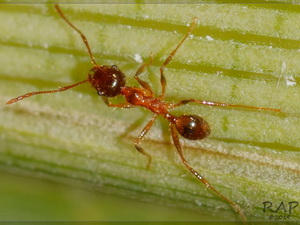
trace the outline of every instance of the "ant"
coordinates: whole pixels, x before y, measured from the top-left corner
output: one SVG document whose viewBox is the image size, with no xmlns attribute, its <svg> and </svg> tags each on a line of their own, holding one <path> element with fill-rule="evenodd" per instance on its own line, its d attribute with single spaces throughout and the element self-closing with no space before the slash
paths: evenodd
<svg viewBox="0 0 300 225">
<path fill-rule="evenodd" d="M 210 106 L 231 107 L 238 107 L 259 110 L 266 110 L 280 112 L 279 109 L 237 105 L 208 101 L 191 99 L 183 100 L 178 103 L 168 103 L 163 101 L 165 96 L 166 86 L 166 79 L 164 73 L 164 69 L 170 62 L 179 48 L 191 33 L 196 25 L 197 18 L 194 17 L 188 31 L 180 42 L 166 59 L 160 69 L 160 81 L 162 90 L 160 95 L 156 97 L 153 92 L 148 83 L 144 81 L 139 77 L 144 71 L 146 67 L 150 66 L 153 61 L 152 53 L 150 62 L 142 64 L 137 71 L 134 76 L 141 88 L 126 86 L 126 78 L 123 72 L 115 65 L 110 66 L 97 64 L 89 45 L 88 41 L 84 34 L 66 18 L 59 6 L 55 5 L 55 9 L 61 18 L 80 35 L 86 47 L 93 66 L 88 73 L 88 78 L 79 82 L 67 86 L 61 87 L 55 90 L 31 92 L 9 100 L 6 104 L 12 104 L 23 99 L 34 95 L 41 94 L 61 92 L 75 87 L 83 83 L 88 82 L 96 89 L 98 95 L 102 97 L 106 105 L 110 107 L 128 108 L 140 106 L 150 110 L 154 114 L 148 123 L 137 138 L 134 143 L 136 149 L 148 158 L 147 168 L 149 168 L 151 163 L 151 157 L 140 145 L 143 138 L 150 130 L 154 122 L 159 115 L 164 117 L 169 123 L 172 139 L 181 160 L 185 167 L 201 182 L 209 189 L 222 199 L 226 201 L 240 216 L 243 220 L 247 219 L 238 205 L 226 197 L 217 190 L 198 172 L 187 162 L 183 153 L 179 140 L 178 133 L 185 138 L 191 140 L 200 140 L 206 138 L 210 133 L 210 125 L 201 117 L 196 115 L 184 114 L 180 116 L 175 116 L 170 113 L 169 110 L 179 106 L 191 103 L 201 104 Z M 117 96 L 118 95 L 124 95 L 126 102 L 121 104 L 114 104 L 109 102 L 109 98 Z"/>
</svg>

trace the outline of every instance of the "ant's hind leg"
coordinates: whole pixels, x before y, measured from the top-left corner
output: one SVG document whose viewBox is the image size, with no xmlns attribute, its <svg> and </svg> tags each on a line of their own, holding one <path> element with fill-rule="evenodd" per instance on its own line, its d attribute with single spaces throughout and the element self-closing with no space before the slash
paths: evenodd
<svg viewBox="0 0 300 225">
<path fill-rule="evenodd" d="M 246 220 L 246 218 L 239 206 L 235 203 L 223 195 L 212 186 L 211 185 L 208 181 L 193 168 L 188 164 L 183 154 L 183 152 L 180 144 L 178 135 L 176 129 L 175 125 L 174 125 L 170 123 L 171 137 L 172 135 L 173 142 L 179 155 L 182 162 L 189 171 L 201 182 L 209 189 L 212 191 L 222 199 L 224 200 L 231 205 L 231 206 L 240 216 L 245 222 Z"/>
<path fill-rule="evenodd" d="M 139 77 L 144 71 L 146 67 L 150 66 L 153 62 L 153 56 L 151 52 L 150 53 L 150 61 L 147 63 L 142 64 L 137 71 L 134 77 L 144 89 L 148 91 L 152 96 L 153 92 L 151 88 L 148 84 L 148 83 L 140 79 Z"/>
<path fill-rule="evenodd" d="M 157 116 L 156 114 L 155 114 L 144 128 L 137 139 L 136 140 L 134 144 L 136 149 L 141 153 L 146 156 L 148 157 L 148 162 L 146 168 L 149 169 L 150 167 L 151 162 L 152 160 L 151 156 L 147 153 L 146 153 L 142 147 L 140 147 L 140 144 L 144 136 L 148 133 L 152 126 Z"/>
<path fill-rule="evenodd" d="M 178 103 L 175 104 L 171 104 L 169 108 L 171 109 L 176 107 L 190 103 L 194 103 L 211 106 L 228 107 L 245 108 L 257 110 L 264 110 L 268 111 L 281 112 L 281 110 L 280 109 L 268 108 L 260 107 L 250 106 L 238 105 L 223 103 L 219 102 L 215 102 L 202 100 L 189 99 L 187 100 L 183 100 Z"/>
<path fill-rule="evenodd" d="M 160 96 L 161 99 L 163 99 L 165 95 L 166 85 L 166 79 L 164 75 L 164 69 L 170 62 L 174 57 L 174 56 L 179 48 L 191 33 L 196 25 L 197 17 L 194 17 L 193 20 L 192 24 L 191 24 L 189 29 L 185 36 L 184 37 L 177 46 L 166 59 L 163 64 L 160 68 L 160 72 L 161 78 L 160 83 L 161 81 L 162 92 Z"/>
</svg>

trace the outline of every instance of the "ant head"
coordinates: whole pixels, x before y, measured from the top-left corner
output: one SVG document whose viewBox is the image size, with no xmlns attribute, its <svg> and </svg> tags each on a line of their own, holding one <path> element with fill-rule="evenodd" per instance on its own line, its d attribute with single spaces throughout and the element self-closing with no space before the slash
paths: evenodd
<svg viewBox="0 0 300 225">
<path fill-rule="evenodd" d="M 198 116 L 194 115 L 183 115 L 177 118 L 176 117 L 175 124 L 176 128 L 180 135 L 190 140 L 195 140 L 202 139 L 206 137 L 210 134 L 210 128 L 207 122 L 202 118 Z"/>
<path fill-rule="evenodd" d="M 114 97 L 120 94 L 121 88 L 125 86 L 126 82 L 126 80 L 125 76 L 119 68 L 115 65 L 111 66 L 101 65 L 103 66 L 96 66 L 91 69 L 88 75 L 89 76 L 89 80 L 92 85 L 97 91 L 98 95 L 103 96 L 110 97 Z"/>
</svg>

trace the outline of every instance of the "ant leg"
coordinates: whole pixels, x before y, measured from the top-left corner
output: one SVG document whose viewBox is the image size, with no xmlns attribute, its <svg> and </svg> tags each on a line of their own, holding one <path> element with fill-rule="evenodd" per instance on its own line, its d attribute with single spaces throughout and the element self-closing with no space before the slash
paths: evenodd
<svg viewBox="0 0 300 225">
<path fill-rule="evenodd" d="M 191 33 L 195 26 L 196 25 L 197 17 L 194 17 L 193 20 L 192 24 L 191 24 L 189 29 L 185 36 L 184 37 L 174 50 L 171 53 L 167 58 L 163 64 L 160 68 L 161 82 L 162 92 L 159 98 L 163 99 L 165 94 L 166 86 L 166 80 L 164 74 L 164 69 L 174 57 L 174 56 L 179 48 Z"/>
<path fill-rule="evenodd" d="M 269 108 L 259 107 L 249 106 L 237 105 L 224 103 L 208 101 L 201 100 L 189 99 L 187 100 L 183 100 L 178 103 L 169 105 L 170 109 L 183 105 L 190 103 L 194 103 L 211 106 L 228 107 L 233 107 L 246 108 L 258 110 L 264 110 L 277 112 L 281 112 L 281 110 L 279 109 Z"/>
<path fill-rule="evenodd" d="M 139 76 L 144 72 L 145 68 L 152 64 L 153 60 L 153 56 L 151 52 L 150 55 L 150 61 L 147 63 L 142 64 L 137 71 L 134 77 L 139 83 L 143 88 L 149 92 L 149 94 L 153 95 L 153 91 L 152 90 L 148 84 L 148 83 L 140 79 Z"/>
<path fill-rule="evenodd" d="M 148 162 L 146 168 L 149 169 L 150 167 L 151 162 L 152 160 L 151 156 L 147 153 L 146 153 L 142 147 L 140 147 L 140 144 L 144 136 L 148 133 L 152 126 L 157 116 L 157 114 L 155 114 L 148 123 L 143 129 L 139 136 L 135 141 L 134 143 L 135 147 L 139 152 L 148 157 Z"/>
<path fill-rule="evenodd" d="M 95 66 L 97 66 L 97 64 L 93 55 L 90 47 L 86 37 L 85 36 L 82 32 L 67 19 L 60 8 L 59 5 L 56 4 L 54 5 L 55 9 L 61 18 L 80 35 L 87 49 L 89 55 L 91 59 L 92 64 Z"/>
<path fill-rule="evenodd" d="M 126 108 L 131 108 L 136 106 L 126 103 L 112 104 L 114 103 L 109 102 L 108 98 L 103 96 L 102 98 L 106 105 L 110 107 Z"/>
<path fill-rule="evenodd" d="M 44 91 L 33 92 L 27 93 L 18 97 L 12 99 L 7 102 L 6 101 L 6 105 L 15 103 L 16 102 L 24 99 L 25 98 L 31 97 L 31 96 L 40 94 L 55 93 L 65 91 L 79 85 L 88 81 L 90 80 L 87 80 L 89 79 L 78 82 L 77 83 L 62 87 L 59 88 L 54 90 Z"/>
<path fill-rule="evenodd" d="M 237 212 L 244 221 L 246 221 L 246 218 L 239 206 L 235 203 L 223 195 L 218 191 L 201 175 L 193 168 L 188 164 L 183 154 L 176 129 L 176 127 L 172 124 L 170 122 L 170 128 L 173 141 L 174 144 L 182 162 L 189 171 L 201 182 L 209 189 L 212 191 L 222 199 L 229 203 L 233 209 Z"/>
</svg>

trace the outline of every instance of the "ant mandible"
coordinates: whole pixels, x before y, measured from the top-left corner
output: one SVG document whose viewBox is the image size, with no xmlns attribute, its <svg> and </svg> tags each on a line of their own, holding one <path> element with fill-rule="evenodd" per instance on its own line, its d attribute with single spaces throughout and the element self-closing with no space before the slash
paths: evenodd
<svg viewBox="0 0 300 225">
<path fill-rule="evenodd" d="M 53 90 L 46 91 L 30 92 L 10 100 L 5 104 L 11 104 L 31 96 L 39 94 L 53 93 L 65 91 L 86 82 L 90 82 L 97 92 L 103 99 L 106 104 L 110 107 L 129 108 L 137 106 L 143 107 L 152 111 L 154 115 L 142 131 L 134 143 L 135 147 L 139 152 L 148 157 L 148 161 L 147 168 L 149 168 L 151 161 L 151 157 L 140 145 L 143 138 L 150 130 L 157 116 L 163 116 L 169 123 L 172 138 L 177 151 L 183 164 L 196 178 L 217 195 L 231 205 L 232 208 L 240 215 L 243 220 L 247 220 L 239 206 L 216 190 L 206 179 L 191 166 L 188 163 L 183 153 L 177 132 L 186 139 L 193 140 L 202 140 L 210 134 L 210 128 L 208 124 L 202 117 L 195 115 L 184 114 L 180 116 L 175 116 L 170 113 L 169 110 L 179 106 L 191 103 L 195 103 L 212 106 L 231 107 L 239 107 L 252 109 L 265 110 L 280 112 L 279 109 L 237 105 L 208 101 L 191 99 L 183 100 L 176 104 L 164 102 L 166 87 L 166 80 L 164 74 L 164 69 L 173 58 L 179 48 L 191 33 L 195 26 L 197 18 L 195 16 L 186 34 L 177 46 L 166 59 L 160 69 L 161 94 L 157 97 L 154 94 L 148 83 L 138 77 L 144 72 L 145 68 L 151 64 L 153 60 L 152 54 L 149 63 L 142 64 L 137 71 L 134 77 L 140 85 L 140 88 L 126 86 L 126 79 L 124 73 L 115 65 L 110 66 L 97 64 L 90 48 L 89 44 L 85 35 L 66 18 L 58 5 L 54 5 L 55 8 L 60 17 L 80 35 L 87 49 L 93 65 L 88 74 L 88 78 L 79 82 Z M 114 97 L 118 95 L 123 95 L 127 101 L 122 104 L 116 104 L 110 103 L 108 98 Z"/>
</svg>

